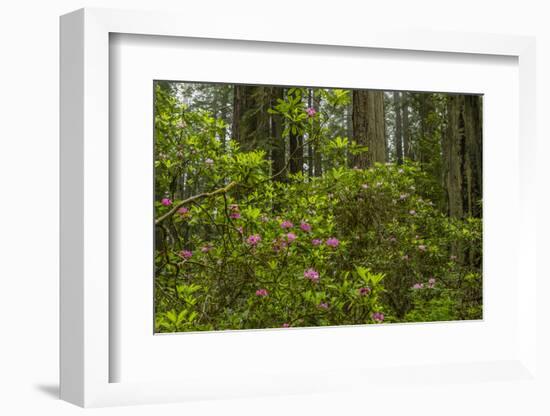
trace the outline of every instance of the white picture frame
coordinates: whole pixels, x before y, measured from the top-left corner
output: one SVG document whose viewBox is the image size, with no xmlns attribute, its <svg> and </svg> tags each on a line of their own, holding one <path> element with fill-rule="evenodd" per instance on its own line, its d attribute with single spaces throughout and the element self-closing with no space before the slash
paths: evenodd
<svg viewBox="0 0 550 416">
<path fill-rule="evenodd" d="M 535 150 L 535 39 L 527 37 L 460 33 L 435 33 L 428 31 L 387 32 L 365 29 L 358 34 L 352 30 L 327 37 L 323 32 L 293 28 L 283 31 L 267 23 L 261 27 L 241 28 L 244 35 L 236 34 L 228 22 L 206 27 L 186 16 L 174 14 L 100 9 L 83 9 L 61 17 L 61 352 L 61 398 L 84 407 L 181 401 L 203 398 L 233 397 L 288 393 L 335 391 L 367 385 L 374 389 L 378 380 L 389 380 L 388 374 L 401 374 L 390 368 L 350 371 L 348 367 L 327 372 L 320 383 L 318 374 L 299 373 L 295 374 L 283 373 L 269 379 L 234 382 L 234 374 L 220 374 L 218 378 L 206 377 L 177 381 L 111 382 L 109 367 L 117 358 L 110 348 L 110 286 L 109 231 L 110 223 L 109 198 L 110 181 L 109 136 L 109 35 L 115 33 L 256 42 L 277 42 L 281 44 L 326 45 L 337 47 L 373 48 L 389 50 L 426 51 L 444 54 L 501 55 L 517 58 L 519 70 L 519 194 L 517 257 L 517 269 L 522 271 L 522 283 L 517 292 L 518 346 L 507 360 L 464 363 L 419 364 L 412 370 L 416 377 L 428 384 L 437 380 L 460 380 L 480 387 L 483 380 L 503 380 L 514 383 L 538 383 L 536 354 L 537 342 L 536 319 L 525 319 L 536 315 L 536 278 L 534 245 L 536 224 L 533 182 L 536 155 Z M 443 394 L 451 395 L 452 391 L 443 389 Z"/>
</svg>

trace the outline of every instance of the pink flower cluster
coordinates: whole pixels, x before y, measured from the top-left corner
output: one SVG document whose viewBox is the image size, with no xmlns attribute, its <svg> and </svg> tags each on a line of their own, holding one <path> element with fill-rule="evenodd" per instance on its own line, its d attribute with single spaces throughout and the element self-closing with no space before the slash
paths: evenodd
<svg viewBox="0 0 550 416">
<path fill-rule="evenodd" d="M 285 220 L 280 224 L 281 228 L 286 229 L 292 228 L 294 226 L 293 223 L 287 220 Z"/>
<path fill-rule="evenodd" d="M 312 230 L 312 226 L 308 223 L 303 221 L 300 223 L 300 227 L 302 231 L 306 232 L 310 232 Z"/>
<path fill-rule="evenodd" d="M 310 107 L 306 109 L 306 114 L 307 112 L 308 117 L 314 117 L 317 112 L 314 107 Z"/>
<path fill-rule="evenodd" d="M 313 239 L 312 242 L 311 242 L 313 246 L 318 246 L 322 244 L 323 242 L 323 240 L 319 239 Z"/>
<path fill-rule="evenodd" d="M 339 240 L 333 237 L 332 237 L 328 239 L 327 238 L 326 245 L 333 248 L 339 247 L 338 246 L 340 242 L 339 241 Z"/>
<path fill-rule="evenodd" d="M 268 295 L 268 291 L 267 290 L 262 288 L 263 289 L 260 289 L 256 290 L 255 295 L 259 297 L 264 297 Z"/>
<path fill-rule="evenodd" d="M 256 246 L 262 239 L 260 235 L 254 234 L 256 235 L 250 235 L 247 239 L 247 243 L 252 246 Z"/>
<path fill-rule="evenodd" d="M 161 200 L 161 204 L 164 206 L 171 206 L 172 204 L 172 200 L 169 198 L 164 198 Z"/>
<path fill-rule="evenodd" d="M 291 233 L 286 234 L 286 238 L 289 243 L 291 243 L 296 240 L 297 237 L 296 236 L 294 233 L 290 232 Z"/>
<path fill-rule="evenodd" d="M 232 219 L 237 219 L 241 218 L 241 215 L 239 211 L 239 206 L 236 204 L 231 204 L 229 207 L 229 208 L 231 212 L 229 216 Z"/>
<path fill-rule="evenodd" d="M 425 288 L 423 283 L 416 283 L 411 287 L 416 290 Z"/>
<path fill-rule="evenodd" d="M 375 322 L 380 323 L 384 321 L 384 314 L 380 312 L 375 312 L 372 314 L 372 318 Z"/>
<path fill-rule="evenodd" d="M 368 287 L 362 287 L 358 289 L 358 291 L 361 296 L 365 296 L 371 293 L 371 289 Z"/>
<path fill-rule="evenodd" d="M 207 243 L 206 245 L 201 248 L 201 252 L 203 253 L 207 253 L 211 250 L 213 249 L 213 245 L 211 243 Z"/>
<path fill-rule="evenodd" d="M 305 271 L 304 272 L 304 276 L 305 278 L 310 280 L 313 282 L 318 282 L 319 280 L 319 274 L 315 269 L 311 268 L 310 268 Z"/>
<path fill-rule="evenodd" d="M 178 209 L 178 213 L 184 217 L 186 217 L 190 215 L 190 211 L 189 209 L 185 207 L 182 207 Z"/>
<path fill-rule="evenodd" d="M 192 251 L 188 250 L 181 250 L 179 254 L 183 259 L 187 259 L 191 258 L 193 254 Z"/>
</svg>

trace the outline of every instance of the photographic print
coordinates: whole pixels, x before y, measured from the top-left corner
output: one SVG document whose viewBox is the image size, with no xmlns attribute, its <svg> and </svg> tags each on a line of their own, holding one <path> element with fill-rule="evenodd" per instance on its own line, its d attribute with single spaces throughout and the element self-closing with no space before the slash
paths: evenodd
<svg viewBox="0 0 550 416">
<path fill-rule="evenodd" d="M 482 95 L 310 87 L 198 83 L 160 80 L 154 82 L 154 119 L 155 219 L 154 275 L 155 333 L 182 332 L 472 320 L 482 319 Z"/>
</svg>

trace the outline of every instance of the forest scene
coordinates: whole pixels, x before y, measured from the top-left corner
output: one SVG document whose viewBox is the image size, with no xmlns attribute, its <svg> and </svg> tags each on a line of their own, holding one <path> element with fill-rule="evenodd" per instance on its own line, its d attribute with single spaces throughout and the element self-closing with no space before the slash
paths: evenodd
<svg viewBox="0 0 550 416">
<path fill-rule="evenodd" d="M 482 96 L 444 93 L 154 81 L 155 248 L 154 253 L 155 332 L 175 332 L 475 320 L 482 318 Z"/>
</svg>

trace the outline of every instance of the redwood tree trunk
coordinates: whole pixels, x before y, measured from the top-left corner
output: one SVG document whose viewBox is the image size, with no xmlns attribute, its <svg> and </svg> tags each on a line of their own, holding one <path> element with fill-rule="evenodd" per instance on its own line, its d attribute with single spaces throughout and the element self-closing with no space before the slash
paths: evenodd
<svg viewBox="0 0 550 416">
<path fill-rule="evenodd" d="M 359 145 L 368 147 L 368 151 L 354 156 L 354 166 L 361 168 L 369 167 L 378 162 L 382 163 L 386 162 L 386 148 L 385 131 L 384 108 L 384 93 L 380 91 L 354 90 L 352 95 L 353 107 L 352 119 L 354 140 Z"/>
<path fill-rule="evenodd" d="M 448 123 L 446 133 L 443 139 L 442 147 L 443 157 L 443 178 L 447 196 L 448 215 L 461 218 L 467 216 L 481 217 L 482 177 L 482 104 L 480 96 L 453 95 L 446 98 Z"/>
<path fill-rule="evenodd" d="M 395 132 L 394 136 L 396 156 L 396 161 L 400 166 L 403 162 L 403 145 L 402 121 L 401 112 L 402 110 L 400 94 L 399 92 L 394 92 L 393 95 L 395 114 Z"/>
<path fill-rule="evenodd" d="M 402 99 L 402 115 L 403 137 L 403 154 L 405 159 L 410 159 L 411 155 L 410 146 L 410 134 L 409 111 L 408 102 L 409 98 L 407 92 L 403 92 Z"/>
<path fill-rule="evenodd" d="M 282 116 L 278 114 L 271 114 L 271 148 L 272 170 L 272 175 L 278 175 L 274 177 L 274 181 L 284 181 L 286 178 L 286 173 L 285 169 L 286 165 L 285 154 L 285 143 L 282 134 L 284 128 L 283 123 Z M 277 99 L 283 99 L 284 89 L 279 87 L 272 87 L 270 93 L 270 99 L 272 108 L 277 103 Z"/>
</svg>

